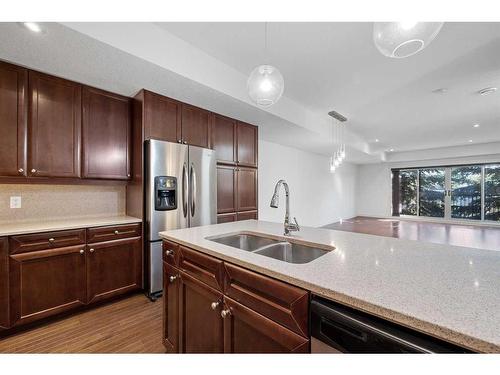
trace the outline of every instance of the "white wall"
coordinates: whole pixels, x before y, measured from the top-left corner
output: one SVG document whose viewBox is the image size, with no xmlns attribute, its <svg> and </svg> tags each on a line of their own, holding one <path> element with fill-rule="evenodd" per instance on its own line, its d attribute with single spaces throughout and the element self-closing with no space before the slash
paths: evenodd
<svg viewBox="0 0 500 375">
<path fill-rule="evenodd" d="M 356 165 L 345 163 L 333 174 L 329 172 L 329 159 L 324 156 L 265 141 L 259 140 L 259 219 L 277 222 L 283 222 L 285 210 L 284 190 L 280 192 L 280 206 L 276 209 L 269 206 L 276 182 L 280 179 L 285 179 L 290 187 L 290 205 L 291 217 L 295 216 L 300 225 L 309 226 L 321 226 L 343 219 L 355 216 L 355 200 L 357 169 Z"/>
<path fill-rule="evenodd" d="M 415 161 L 358 165 L 358 173 L 356 195 L 356 209 L 357 215 L 373 216 L 384 217 L 391 216 L 392 195 L 391 168 L 420 167 L 430 166 L 451 165 L 482 163 L 496 163 L 500 162 L 500 154 L 495 154 L 472 157 L 452 158 Z"/>
</svg>

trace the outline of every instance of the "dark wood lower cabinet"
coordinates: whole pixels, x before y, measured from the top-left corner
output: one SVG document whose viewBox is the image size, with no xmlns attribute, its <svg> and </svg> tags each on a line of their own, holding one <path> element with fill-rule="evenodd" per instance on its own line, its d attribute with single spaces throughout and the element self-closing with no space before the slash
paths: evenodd
<svg viewBox="0 0 500 375">
<path fill-rule="evenodd" d="M 224 347 L 224 336 L 223 321 L 220 314 L 222 303 L 222 294 L 187 274 L 181 271 L 180 276 L 180 348 L 182 353 L 223 353 Z M 213 303 L 219 304 L 212 309 Z"/>
<path fill-rule="evenodd" d="M 229 310 L 230 314 L 224 318 L 224 353 L 306 353 L 310 351 L 309 346 L 309 340 L 303 337 L 246 307 L 229 298 L 225 297 L 225 308 Z"/>
<path fill-rule="evenodd" d="M 7 238 L 0 238 L 0 329 L 6 329 L 9 325 L 9 270 L 8 247 L 8 242 Z"/>
<path fill-rule="evenodd" d="M 173 265 L 163 261 L 164 287 L 163 343 L 169 353 L 305 353 L 310 352 L 307 321 L 309 292 L 246 269 L 237 267 L 192 249 L 187 249 L 168 241 L 163 248 L 180 249 L 181 254 L 179 264 Z M 190 265 L 189 274 L 179 269 L 186 261 L 181 253 L 188 251 L 201 257 Z M 219 264 L 223 265 L 224 271 L 220 276 L 224 281 L 224 287 L 217 291 L 220 284 L 212 282 L 214 275 L 218 275 Z M 193 254 L 189 259 L 196 259 Z M 209 281 L 213 286 L 206 285 Z M 212 264 L 218 267 L 208 267 Z"/>
<path fill-rule="evenodd" d="M 86 268 L 85 245 L 74 246 L 10 255 L 10 308 L 11 326 L 32 321 L 51 315 L 72 309 L 85 304 L 86 298 L 85 272 Z"/>
<path fill-rule="evenodd" d="M 133 237 L 135 238 L 124 239 L 87 245 L 87 277 L 88 303 L 96 302 L 103 299 L 128 292 L 142 287 L 142 244 L 141 237 Z"/>
</svg>

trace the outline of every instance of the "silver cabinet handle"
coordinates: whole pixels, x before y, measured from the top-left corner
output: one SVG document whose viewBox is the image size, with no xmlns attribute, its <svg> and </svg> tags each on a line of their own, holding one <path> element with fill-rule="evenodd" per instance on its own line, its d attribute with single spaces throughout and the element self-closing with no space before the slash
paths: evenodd
<svg viewBox="0 0 500 375">
<path fill-rule="evenodd" d="M 90 248 L 89 250 L 92 254 L 95 250 L 94 248 Z"/>
<path fill-rule="evenodd" d="M 174 251 L 172 250 L 166 250 L 165 253 L 166 256 L 172 256 L 174 255 Z"/>
<path fill-rule="evenodd" d="M 35 173 L 38 171 L 35 169 L 31 169 L 31 173 Z"/>
<path fill-rule="evenodd" d="M 211 308 L 212 310 L 216 310 L 220 303 L 219 301 L 215 302 L 212 302 L 211 304 Z"/>
<path fill-rule="evenodd" d="M 178 277 L 179 279 L 179 275 L 174 275 L 176 276 L 170 276 L 169 279 L 170 283 L 173 283 Z"/>
<path fill-rule="evenodd" d="M 51 243 L 55 241 L 55 239 L 54 238 L 50 238 L 47 240 Z"/>
<path fill-rule="evenodd" d="M 116 229 L 114 232 L 115 235 L 118 235 L 119 233 L 118 229 L 117 231 Z"/>
<path fill-rule="evenodd" d="M 221 317 L 224 319 L 229 316 L 231 315 L 231 311 L 229 309 L 225 309 L 221 311 Z"/>
<path fill-rule="evenodd" d="M 183 165 L 182 178 L 182 200 L 183 216 L 186 217 L 187 215 L 188 205 L 187 201 L 188 191 L 188 181 L 187 168 L 186 164 Z"/>
<path fill-rule="evenodd" d="M 23 168 L 19 168 L 18 171 L 19 173 L 23 173 L 24 171 L 24 169 Z"/>
<path fill-rule="evenodd" d="M 187 144 L 187 140 L 186 142 L 184 139 L 183 144 Z"/>
<path fill-rule="evenodd" d="M 182 140 L 180 139 L 177 140 L 178 143 L 182 143 Z"/>
<path fill-rule="evenodd" d="M 82 248 L 79 252 L 80 254 L 84 254 L 84 250 Z"/>
<path fill-rule="evenodd" d="M 197 194 L 196 175 L 195 170 L 193 166 L 194 165 L 191 165 L 190 170 L 190 176 L 191 196 L 191 207 L 190 212 L 191 210 L 191 216 L 194 217 L 196 209 L 196 198 Z"/>
</svg>

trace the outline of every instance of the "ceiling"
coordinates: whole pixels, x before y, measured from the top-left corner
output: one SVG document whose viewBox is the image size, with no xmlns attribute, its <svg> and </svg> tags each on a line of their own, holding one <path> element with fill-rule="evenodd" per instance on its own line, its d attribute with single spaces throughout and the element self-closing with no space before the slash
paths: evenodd
<svg viewBox="0 0 500 375">
<path fill-rule="evenodd" d="M 259 138 L 317 153 L 328 155 L 331 149 L 330 133 L 331 119 L 325 114 L 333 109 L 348 117 L 348 161 L 359 163 L 411 159 L 418 154 L 419 158 L 455 154 L 459 145 L 463 156 L 490 153 L 500 141 L 500 92 L 487 96 L 477 95 L 477 90 L 489 86 L 500 86 L 500 23 L 446 23 L 434 42 L 419 54 L 406 59 L 392 59 L 382 56 L 372 42 L 372 23 L 268 23 L 268 50 L 264 50 L 264 23 L 42 23 L 46 32 L 42 35 L 34 35 L 15 23 L 0 23 L 0 58 L 46 72 L 126 95 L 133 95 L 143 87 L 207 109 L 259 125 Z M 252 68 L 263 63 L 271 63 L 280 69 L 285 79 L 285 94 L 277 104 L 266 110 L 257 107 L 250 101 L 246 92 L 246 79 Z M 432 93 L 437 88 L 447 88 L 444 94 Z M 476 122 L 480 123 L 479 129 L 471 126 Z"/>
<path fill-rule="evenodd" d="M 334 109 L 348 117 L 348 127 L 371 144 L 372 151 L 392 148 L 396 151 L 416 150 L 469 144 L 470 139 L 475 143 L 500 141 L 500 91 L 490 96 L 481 96 L 476 93 L 479 89 L 490 86 L 500 87 L 500 23 L 446 23 L 433 43 L 420 53 L 405 59 L 390 59 L 380 54 L 372 40 L 372 23 L 268 23 L 267 53 L 264 46 L 265 23 L 160 23 L 161 27 L 247 75 L 257 64 L 268 63 L 278 66 L 285 78 L 285 96 L 321 114 Z M 432 93 L 437 88 L 447 88 L 447 92 L 443 94 Z M 472 128 L 473 123 L 481 123 L 479 128 Z"/>
</svg>

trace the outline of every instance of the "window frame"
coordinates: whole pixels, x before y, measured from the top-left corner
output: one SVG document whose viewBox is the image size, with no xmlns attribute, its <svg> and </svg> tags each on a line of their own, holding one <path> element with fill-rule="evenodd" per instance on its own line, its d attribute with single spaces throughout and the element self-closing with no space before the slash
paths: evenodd
<svg viewBox="0 0 500 375">
<path fill-rule="evenodd" d="M 500 162 L 492 162 L 488 163 L 478 163 L 464 164 L 446 165 L 394 168 L 391 169 L 391 175 L 393 180 L 392 187 L 392 217 L 412 218 L 448 221 L 456 221 L 465 223 L 487 224 L 500 225 L 500 221 L 490 220 L 485 219 L 485 168 L 489 166 L 496 165 L 500 166 Z M 480 182 L 481 200 L 481 219 L 457 218 L 453 218 L 451 209 L 452 197 L 452 183 L 451 179 L 452 173 L 452 169 L 463 167 L 470 167 L 472 166 L 481 167 L 481 178 Z M 443 217 L 424 216 L 420 215 L 420 171 L 426 169 L 444 169 L 445 173 L 445 194 L 444 198 L 445 210 Z M 416 186 L 416 215 L 401 214 L 400 171 L 417 171 Z M 397 208 L 393 207 L 397 199 Z M 396 186 L 398 190 L 396 196 L 395 193 Z"/>
</svg>

